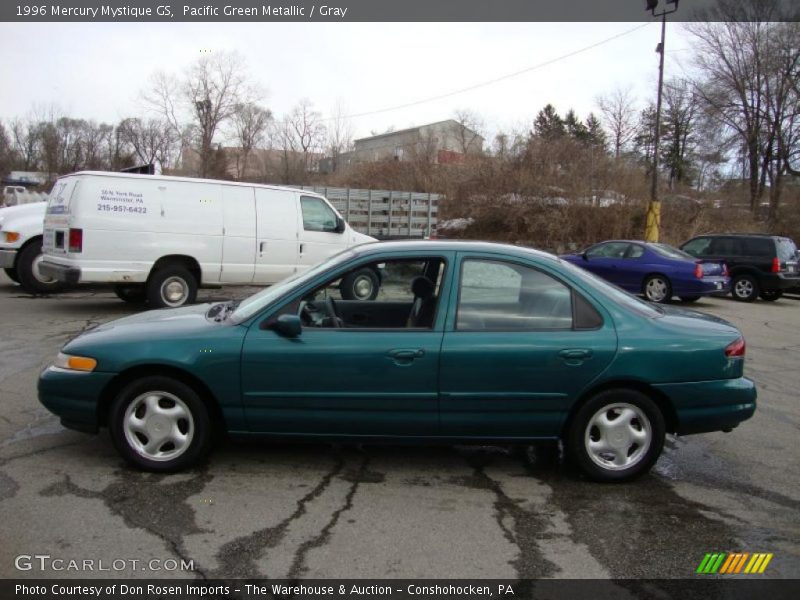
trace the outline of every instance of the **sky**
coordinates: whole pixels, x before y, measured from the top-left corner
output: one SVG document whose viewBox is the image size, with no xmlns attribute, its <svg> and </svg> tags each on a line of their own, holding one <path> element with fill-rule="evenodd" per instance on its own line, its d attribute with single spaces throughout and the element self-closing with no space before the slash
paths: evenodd
<svg viewBox="0 0 800 600">
<path fill-rule="evenodd" d="M 249 76 L 263 91 L 262 104 L 280 117 L 302 98 L 309 98 L 323 115 L 330 115 L 338 101 L 353 115 L 425 100 L 536 66 L 622 34 L 616 39 L 542 67 L 473 90 L 399 109 L 351 119 L 356 139 L 391 128 L 398 129 L 451 118 L 458 109 L 469 109 L 482 117 L 487 139 L 498 131 L 527 130 L 542 106 L 551 102 L 562 115 L 572 107 L 582 119 L 591 111 L 597 112 L 596 97 L 617 87 L 630 87 L 641 104 L 655 98 L 660 23 L 95 23 L 0 23 L 0 74 L 0 118 L 4 121 L 53 107 L 70 116 L 108 122 L 147 114 L 139 95 L 155 70 L 180 74 L 204 52 L 238 51 L 245 58 Z M 690 38 L 681 24 L 668 24 L 666 66 L 667 76 L 685 73 L 690 55 Z"/>
</svg>

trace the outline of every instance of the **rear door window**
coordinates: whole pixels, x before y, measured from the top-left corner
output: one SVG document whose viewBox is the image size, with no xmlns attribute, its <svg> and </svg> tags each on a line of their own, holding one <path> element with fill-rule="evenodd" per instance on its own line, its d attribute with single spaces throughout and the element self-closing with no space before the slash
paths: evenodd
<svg viewBox="0 0 800 600">
<path fill-rule="evenodd" d="M 714 239 L 711 245 L 711 255 L 730 256 L 737 256 L 741 255 L 739 247 L 739 240 L 732 238 L 724 237 L 726 238 L 718 238 Z"/>
<path fill-rule="evenodd" d="M 629 244 L 625 242 L 611 242 L 603 244 L 599 244 L 590 248 L 586 251 L 586 255 L 591 258 L 623 258 L 628 249 Z"/>
<path fill-rule="evenodd" d="M 57 180 L 52 189 L 48 197 L 47 214 L 70 214 L 70 203 L 73 192 L 78 181 L 78 177 L 65 177 Z"/>
</svg>

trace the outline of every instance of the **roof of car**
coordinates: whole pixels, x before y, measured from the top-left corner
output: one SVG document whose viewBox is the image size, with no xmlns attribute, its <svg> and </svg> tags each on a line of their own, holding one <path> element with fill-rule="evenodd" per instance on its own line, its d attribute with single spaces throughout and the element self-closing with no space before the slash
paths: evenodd
<svg viewBox="0 0 800 600">
<path fill-rule="evenodd" d="M 702 234 L 694 237 L 753 237 L 776 238 L 782 238 L 787 237 L 774 234 L 762 233 L 728 233 L 706 234 Z"/>
<path fill-rule="evenodd" d="M 410 251 L 465 251 L 507 254 L 522 257 L 534 257 L 554 260 L 558 260 L 555 255 L 528 247 L 481 241 L 459 240 L 402 240 L 396 241 L 369 242 L 355 247 L 352 249 L 359 254 L 369 254 L 395 250 Z"/>
</svg>

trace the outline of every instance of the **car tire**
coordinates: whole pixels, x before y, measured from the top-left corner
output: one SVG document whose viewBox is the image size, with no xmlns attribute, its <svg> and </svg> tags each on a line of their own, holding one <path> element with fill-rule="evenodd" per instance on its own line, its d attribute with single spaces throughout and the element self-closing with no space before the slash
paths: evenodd
<svg viewBox="0 0 800 600">
<path fill-rule="evenodd" d="M 656 303 L 668 303 L 672 296 L 672 288 L 670 280 L 666 276 L 660 275 L 651 275 L 644 280 L 642 288 L 643 294 L 648 301 Z"/>
<path fill-rule="evenodd" d="M 42 241 L 39 239 L 31 242 L 24 246 L 20 252 L 17 261 L 16 269 L 19 282 L 23 289 L 31 293 L 50 293 L 59 291 L 63 288 L 62 284 L 58 280 L 47 278 L 40 274 L 38 266 L 42 259 Z"/>
<path fill-rule="evenodd" d="M 156 472 L 175 472 L 195 464 L 205 457 L 210 448 L 212 436 L 211 425 L 207 408 L 197 392 L 191 387 L 175 379 L 162 376 L 149 376 L 131 382 L 121 390 L 112 403 L 109 415 L 109 428 L 112 440 L 117 450 L 124 459 L 140 469 Z"/>
<path fill-rule="evenodd" d="M 679 296 L 680 300 L 685 303 L 692 303 L 698 301 L 700 298 L 700 296 Z"/>
<path fill-rule="evenodd" d="M 783 296 L 783 290 L 764 290 L 760 292 L 760 298 L 765 301 L 771 302 L 775 301 L 779 299 Z"/>
<path fill-rule="evenodd" d="M 340 284 L 340 294 L 343 299 L 348 300 L 373 300 L 377 297 L 380 286 L 380 282 L 378 277 L 372 269 L 364 268 L 349 274 L 343 278 Z"/>
<path fill-rule="evenodd" d="M 113 288 L 115 293 L 118 298 L 128 303 L 135 304 L 144 304 L 147 298 L 145 286 L 143 285 L 118 285 Z"/>
<path fill-rule="evenodd" d="M 573 463 L 590 479 L 600 482 L 619 482 L 631 480 L 647 472 L 656 462 L 662 451 L 665 435 L 665 420 L 658 406 L 646 394 L 630 389 L 618 388 L 603 391 L 592 397 L 580 407 L 572 420 L 567 433 L 567 452 Z"/>
<path fill-rule="evenodd" d="M 743 274 L 735 277 L 732 282 L 731 287 L 731 294 L 735 300 L 743 302 L 754 302 L 760 293 L 760 287 L 753 275 Z"/>
<path fill-rule="evenodd" d="M 4 270 L 7 276 L 13 281 L 17 283 L 19 283 L 19 277 L 16 268 L 5 268 Z"/>
<path fill-rule="evenodd" d="M 182 265 L 166 265 L 152 273 L 146 285 L 146 294 L 147 300 L 151 307 L 158 308 L 175 308 L 194 303 L 197 297 L 198 283 L 194 275 Z"/>
</svg>

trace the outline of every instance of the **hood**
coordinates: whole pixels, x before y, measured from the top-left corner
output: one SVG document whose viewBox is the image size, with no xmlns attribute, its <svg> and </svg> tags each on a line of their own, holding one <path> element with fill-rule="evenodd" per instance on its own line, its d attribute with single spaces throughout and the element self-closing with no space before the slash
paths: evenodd
<svg viewBox="0 0 800 600">
<path fill-rule="evenodd" d="M 150 340 L 163 340 L 167 338 L 190 338 L 222 326 L 227 326 L 228 322 L 219 323 L 205 316 L 213 303 L 207 303 L 172 309 L 151 310 L 112 321 L 85 331 L 65 345 L 65 351 L 74 350 L 84 345 L 113 344 Z"/>
<path fill-rule="evenodd" d="M 12 218 L 26 216 L 41 214 L 42 216 L 45 214 L 46 206 L 46 201 L 17 205 L 8 207 L 0 208 L 0 223 Z"/>
<path fill-rule="evenodd" d="M 348 232 L 349 237 L 349 241 L 348 246 L 354 246 L 366 243 L 379 241 L 375 238 L 358 232 L 354 230 L 350 229 Z"/>
</svg>

